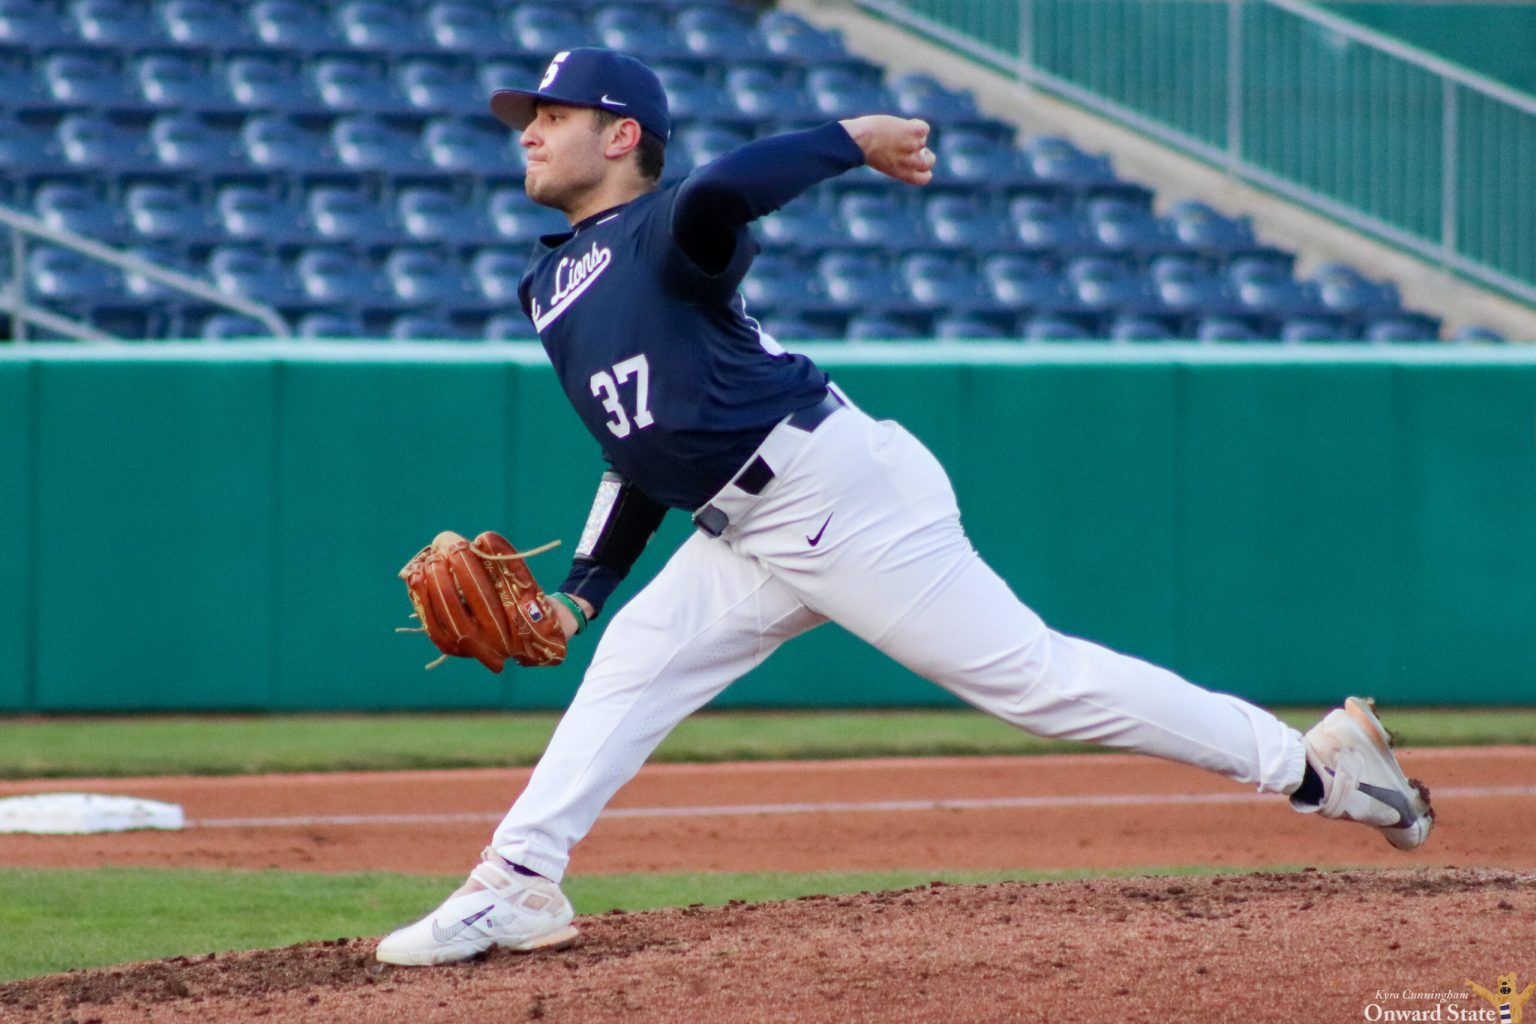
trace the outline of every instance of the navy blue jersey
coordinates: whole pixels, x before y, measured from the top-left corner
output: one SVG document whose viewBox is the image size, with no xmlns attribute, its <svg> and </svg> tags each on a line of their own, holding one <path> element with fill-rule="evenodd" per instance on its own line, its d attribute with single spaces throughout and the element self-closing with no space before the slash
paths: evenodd
<svg viewBox="0 0 1536 1024">
<path fill-rule="evenodd" d="M 744 147 L 747 159 L 716 194 L 704 194 L 712 178 L 651 192 L 578 223 L 571 233 L 543 237 L 519 288 L 523 306 L 536 328 L 569 399 L 615 470 L 659 503 L 689 510 L 702 506 L 733 477 L 778 420 L 823 398 L 828 377 L 805 356 L 786 353 L 762 334 L 737 290 L 757 249 L 745 223 L 783 200 L 775 195 L 766 209 L 740 200 L 760 162 Z M 723 266 L 704 269 L 679 242 L 679 220 L 702 211 L 715 217 L 713 249 L 724 254 Z M 837 125 L 840 165 L 820 176 L 851 166 L 861 154 Z M 782 175 L 796 193 L 806 187 L 799 174 Z M 680 194 L 693 210 L 680 210 Z"/>
</svg>

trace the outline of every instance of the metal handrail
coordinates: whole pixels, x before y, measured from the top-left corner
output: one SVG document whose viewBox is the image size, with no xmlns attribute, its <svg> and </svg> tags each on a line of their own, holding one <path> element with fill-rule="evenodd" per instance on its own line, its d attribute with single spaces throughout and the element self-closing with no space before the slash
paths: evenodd
<svg viewBox="0 0 1536 1024">
<path fill-rule="evenodd" d="M 25 342 L 24 323 L 32 323 L 79 340 L 98 341 L 121 341 L 125 339 L 27 302 L 25 286 L 25 247 L 23 236 L 36 237 L 145 277 L 197 298 L 251 317 L 271 331 L 274 338 L 289 340 L 294 334 L 281 315 L 272 307 L 222 292 L 208 283 L 111 247 L 72 231 L 52 226 L 16 209 L 0 205 L 0 223 L 12 229 L 13 280 L 0 293 L 0 307 L 11 314 L 14 341 Z"/>
</svg>

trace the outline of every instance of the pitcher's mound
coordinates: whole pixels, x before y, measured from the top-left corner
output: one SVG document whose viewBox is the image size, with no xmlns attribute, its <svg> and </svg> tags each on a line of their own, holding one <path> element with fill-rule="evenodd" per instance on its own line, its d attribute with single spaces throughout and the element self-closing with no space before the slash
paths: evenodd
<svg viewBox="0 0 1536 1024">
<path fill-rule="evenodd" d="M 462 965 L 434 968 L 387 968 L 373 960 L 374 939 L 339 940 L 274 950 L 184 958 L 21 981 L 0 987 L 0 1021 L 209 1022 L 532 1021 L 613 1024 L 720 1022 L 1029 1022 L 1042 1021 L 1317 1022 L 1375 1020 L 1498 1020 L 1498 1011 L 1465 982 L 1495 989 L 1499 976 L 1517 971 L 1519 986 L 1536 979 L 1536 874 L 1466 869 L 1402 872 L 1300 873 L 927 887 L 913 890 L 581 918 L 582 938 L 569 950 L 523 955 L 495 953 Z"/>
</svg>

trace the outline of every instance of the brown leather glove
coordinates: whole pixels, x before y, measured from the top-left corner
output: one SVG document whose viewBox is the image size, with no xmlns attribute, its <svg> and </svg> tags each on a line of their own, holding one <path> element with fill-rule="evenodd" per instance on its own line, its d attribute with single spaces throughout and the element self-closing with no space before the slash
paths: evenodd
<svg viewBox="0 0 1536 1024">
<path fill-rule="evenodd" d="M 515 548 L 501 535 L 487 530 L 472 543 L 453 531 L 443 531 L 399 571 L 424 632 L 444 655 L 475 658 L 496 674 L 501 672 L 508 657 L 528 668 L 562 663 L 568 646 L 549 599 Z"/>
</svg>

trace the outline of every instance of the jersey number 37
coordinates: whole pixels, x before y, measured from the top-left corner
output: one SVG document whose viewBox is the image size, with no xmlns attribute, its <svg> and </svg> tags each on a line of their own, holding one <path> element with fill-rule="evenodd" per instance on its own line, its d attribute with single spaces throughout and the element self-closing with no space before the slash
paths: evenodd
<svg viewBox="0 0 1536 1024">
<path fill-rule="evenodd" d="M 618 438 L 627 437 L 634 428 L 642 429 L 651 426 L 654 420 L 649 409 L 649 366 L 644 353 L 614 364 L 611 370 L 601 370 L 593 374 L 590 380 L 591 395 L 600 399 L 609 416 L 606 426 Z M 631 378 L 635 378 L 634 411 L 631 417 L 620 396 L 620 386 L 626 384 Z"/>
</svg>

